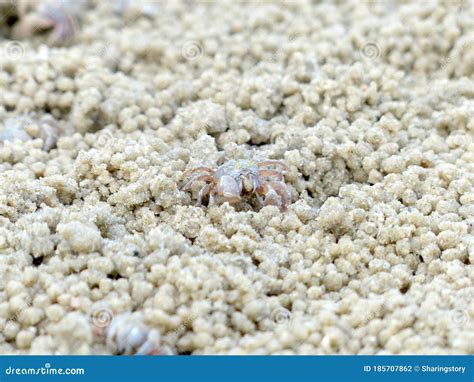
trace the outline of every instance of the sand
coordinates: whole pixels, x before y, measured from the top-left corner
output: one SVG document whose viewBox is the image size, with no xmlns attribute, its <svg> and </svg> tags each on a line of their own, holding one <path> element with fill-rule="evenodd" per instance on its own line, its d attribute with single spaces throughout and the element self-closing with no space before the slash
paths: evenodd
<svg viewBox="0 0 474 382">
<path fill-rule="evenodd" d="M 134 0 L 91 2 L 72 15 L 78 23 L 73 41 L 57 41 L 48 33 L 17 34 L 18 18 L 6 16 L 11 2 L 2 2 L 0 53 L 0 354 L 474 354 L 474 140 L 474 1 L 308 3 L 304 2 L 148 2 L 140 7 Z M 233 159 L 281 160 L 291 168 L 284 178 L 293 198 L 287 210 L 249 203 L 196 206 L 198 186 L 181 191 L 184 170 L 199 166 L 215 168 Z"/>
</svg>

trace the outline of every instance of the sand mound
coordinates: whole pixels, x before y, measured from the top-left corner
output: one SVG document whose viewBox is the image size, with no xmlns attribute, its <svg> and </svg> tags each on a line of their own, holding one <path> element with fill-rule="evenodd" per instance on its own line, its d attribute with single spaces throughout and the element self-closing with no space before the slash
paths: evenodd
<svg viewBox="0 0 474 382">
<path fill-rule="evenodd" d="M 3 5 L 0 51 L 0 349 L 1 354 L 108 354 L 129 353 L 220 354 L 313 354 L 474 353 L 474 166 L 474 2 L 343 2 L 339 5 L 309 3 L 165 2 L 138 3 L 118 0 L 92 2 L 73 15 L 78 23 L 74 39 L 59 47 L 49 32 L 18 36 L 17 16 L 7 17 L 11 4 Z M 291 168 L 284 179 L 292 194 L 292 203 L 284 213 L 274 206 L 237 205 L 195 206 L 196 190 L 181 191 L 183 171 L 196 166 L 217 167 L 231 159 L 282 160 Z"/>
</svg>

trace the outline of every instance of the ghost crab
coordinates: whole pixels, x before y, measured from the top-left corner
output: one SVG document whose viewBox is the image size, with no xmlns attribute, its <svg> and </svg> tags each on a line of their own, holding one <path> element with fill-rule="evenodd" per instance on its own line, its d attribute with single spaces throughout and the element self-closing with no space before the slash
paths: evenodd
<svg viewBox="0 0 474 382">
<path fill-rule="evenodd" d="M 0 146 L 4 142 L 19 140 L 20 141 L 27 141 L 37 139 L 41 139 L 43 142 L 42 150 L 49 151 L 56 146 L 57 141 L 63 129 L 56 120 L 49 116 L 45 116 L 38 118 L 34 116 L 24 115 L 20 115 L 9 117 L 2 123 L 0 123 Z"/>
<path fill-rule="evenodd" d="M 102 308 L 92 311 L 92 333 L 102 339 L 108 347 L 118 354 L 129 355 L 171 355 L 175 354 L 175 349 L 164 342 L 159 330 L 151 327 L 145 323 L 143 312 L 138 311 L 134 312 L 125 312 L 115 315 L 112 311 Z"/>
<path fill-rule="evenodd" d="M 34 0 L 19 0 L 17 5 L 18 21 L 14 28 L 14 37 L 19 38 L 23 38 L 30 37 L 40 32 L 51 31 L 48 41 L 51 45 L 65 45 L 72 41 L 78 28 L 78 22 L 80 14 L 87 8 L 87 0 L 44 0 L 40 1 Z"/>
<path fill-rule="evenodd" d="M 109 326 L 104 330 L 98 333 L 106 336 L 106 343 L 111 347 L 115 346 L 119 354 L 132 355 L 172 355 L 174 351 L 163 343 L 162 338 L 159 331 L 146 325 L 144 321 L 144 317 L 142 312 L 125 312 L 114 317 Z"/>
<path fill-rule="evenodd" d="M 284 182 L 284 175 L 289 171 L 289 167 L 281 161 L 271 160 L 258 161 L 248 160 L 230 160 L 215 169 L 207 167 L 199 167 L 188 170 L 184 173 L 184 177 L 192 178 L 182 187 L 182 190 L 187 190 L 193 186 L 196 182 L 202 182 L 206 183 L 199 191 L 197 203 L 201 206 L 203 198 L 209 196 L 209 205 L 213 205 L 226 202 L 230 204 L 237 204 L 243 199 L 249 200 L 254 195 L 260 207 L 271 205 L 278 206 L 283 212 L 291 202 L 291 193 L 289 188 Z"/>
</svg>

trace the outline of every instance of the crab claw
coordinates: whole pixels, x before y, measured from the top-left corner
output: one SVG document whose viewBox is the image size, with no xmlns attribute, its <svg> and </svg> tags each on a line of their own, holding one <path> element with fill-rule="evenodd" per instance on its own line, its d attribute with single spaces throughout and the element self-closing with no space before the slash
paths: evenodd
<svg viewBox="0 0 474 382">
<path fill-rule="evenodd" d="M 243 189 L 248 193 L 251 193 L 255 192 L 258 186 L 258 181 L 256 177 L 252 174 L 246 174 L 241 177 Z"/>
<path fill-rule="evenodd" d="M 271 182 L 260 186 L 257 190 L 257 196 L 260 204 L 263 206 L 273 205 L 279 207 L 281 211 L 285 211 L 291 202 L 291 194 L 283 182 Z"/>
<path fill-rule="evenodd" d="M 230 176 L 224 175 L 220 179 L 217 185 L 216 190 L 216 195 L 223 200 L 229 202 L 230 204 L 234 204 L 240 202 L 241 198 L 240 199 L 241 187 L 238 183 L 234 178 Z"/>
</svg>

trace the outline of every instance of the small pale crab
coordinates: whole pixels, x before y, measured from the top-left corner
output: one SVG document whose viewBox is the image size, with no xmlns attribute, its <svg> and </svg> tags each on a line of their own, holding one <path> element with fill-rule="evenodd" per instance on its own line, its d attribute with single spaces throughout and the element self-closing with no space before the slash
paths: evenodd
<svg viewBox="0 0 474 382">
<path fill-rule="evenodd" d="M 43 116 L 40 118 L 36 118 L 25 114 L 6 118 L 0 125 L 0 147 L 3 142 L 19 140 L 20 141 L 27 141 L 37 139 L 41 139 L 43 142 L 42 150 L 48 151 L 55 147 L 57 141 L 60 135 L 63 131 L 58 122 L 50 116 Z"/>
<path fill-rule="evenodd" d="M 72 40 L 77 30 L 78 22 L 80 16 L 87 6 L 87 0 L 18 0 L 18 21 L 14 27 L 14 37 L 19 38 L 30 37 L 37 33 L 42 32 L 51 31 L 48 42 L 53 45 L 62 45 L 66 44 Z"/>
<path fill-rule="evenodd" d="M 200 167 L 189 169 L 183 174 L 184 178 L 190 178 L 181 190 L 188 190 L 197 182 L 203 182 L 205 183 L 199 191 L 196 204 L 201 205 L 205 197 L 209 197 L 209 205 L 213 205 L 226 202 L 230 204 L 236 204 L 243 200 L 249 200 L 254 197 L 260 207 L 271 205 L 279 207 L 282 211 L 286 210 L 291 201 L 291 193 L 289 188 L 284 181 L 284 175 L 289 171 L 289 167 L 281 161 L 273 160 L 265 160 L 261 161 L 247 160 L 229 160 L 216 169 L 205 167 Z"/>
<path fill-rule="evenodd" d="M 105 329 L 105 333 L 98 333 L 106 336 L 106 342 L 111 348 L 115 347 L 118 353 L 126 355 L 171 355 L 175 353 L 170 347 L 165 345 L 158 330 L 150 328 L 144 321 L 144 317 L 142 312 L 126 312 L 115 316 L 109 326 Z"/>
</svg>

